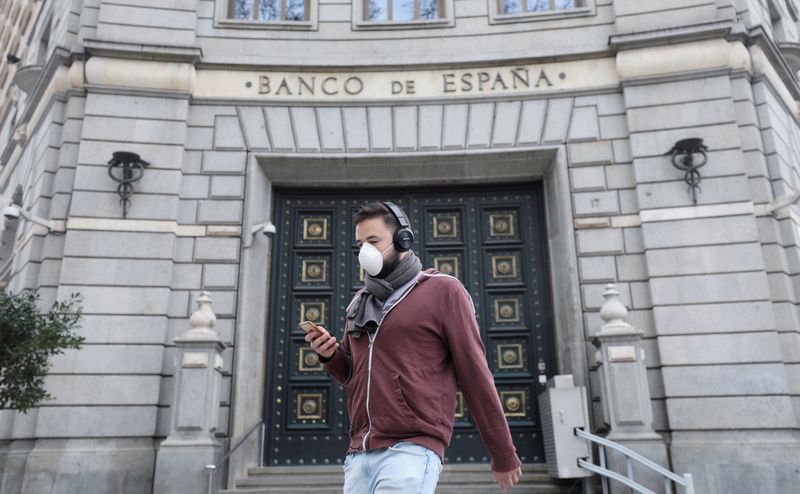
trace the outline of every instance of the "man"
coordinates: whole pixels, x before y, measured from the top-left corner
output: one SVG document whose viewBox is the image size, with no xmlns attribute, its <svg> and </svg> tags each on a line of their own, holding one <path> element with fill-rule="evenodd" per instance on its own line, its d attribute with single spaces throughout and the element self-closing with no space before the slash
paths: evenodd
<svg viewBox="0 0 800 494">
<path fill-rule="evenodd" d="M 347 387 L 349 416 L 351 423 L 349 448 L 344 467 L 346 494 L 399 493 L 433 493 L 442 467 L 442 458 L 452 436 L 457 386 L 461 387 L 469 408 L 492 459 L 493 474 L 502 491 L 517 483 L 521 475 L 520 465 L 488 364 L 470 296 L 458 279 L 430 269 L 422 272 L 420 259 L 411 250 L 413 234 L 402 210 L 392 203 L 371 203 L 357 211 L 354 218 L 360 265 L 365 271 L 365 287 L 358 292 L 348 307 L 342 344 L 322 327 L 306 336 L 333 379 Z"/>
</svg>

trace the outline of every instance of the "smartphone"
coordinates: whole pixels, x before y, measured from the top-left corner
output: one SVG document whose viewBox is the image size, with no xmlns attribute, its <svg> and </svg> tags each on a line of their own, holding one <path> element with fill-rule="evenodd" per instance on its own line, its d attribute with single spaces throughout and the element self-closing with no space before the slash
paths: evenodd
<svg viewBox="0 0 800 494">
<path fill-rule="evenodd" d="M 307 333 L 311 333 L 316 331 L 321 333 L 320 327 L 310 321 L 304 321 L 300 323 L 297 326 Z"/>
</svg>

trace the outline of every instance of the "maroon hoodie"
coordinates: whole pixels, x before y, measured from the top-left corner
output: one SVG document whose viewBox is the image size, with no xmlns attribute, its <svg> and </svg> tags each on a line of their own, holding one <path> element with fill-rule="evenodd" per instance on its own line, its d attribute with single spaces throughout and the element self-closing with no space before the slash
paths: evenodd
<svg viewBox="0 0 800 494">
<path fill-rule="evenodd" d="M 384 317 L 375 333 L 355 338 L 346 331 L 340 347 L 325 365 L 326 370 L 338 382 L 347 386 L 349 415 L 351 424 L 348 453 L 389 447 L 400 441 L 411 441 L 429 448 L 442 458 L 452 436 L 457 387 L 461 388 L 469 409 L 492 459 L 492 471 L 509 472 L 520 465 L 486 358 L 471 298 L 461 283 L 455 278 L 430 269 L 421 274 L 415 284 L 401 297 Z"/>
</svg>

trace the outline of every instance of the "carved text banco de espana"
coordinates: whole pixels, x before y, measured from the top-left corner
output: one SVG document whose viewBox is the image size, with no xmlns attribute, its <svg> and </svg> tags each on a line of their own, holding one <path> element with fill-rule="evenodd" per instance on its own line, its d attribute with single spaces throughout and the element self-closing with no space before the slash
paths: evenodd
<svg viewBox="0 0 800 494">
<path fill-rule="evenodd" d="M 413 76 L 418 72 L 409 72 L 409 78 L 398 78 L 395 71 L 390 78 L 379 72 L 360 75 L 309 75 L 297 74 L 275 75 L 260 75 L 258 81 L 258 94 L 276 96 L 303 96 L 342 97 L 364 95 L 376 96 L 439 95 L 511 92 L 553 87 L 552 78 L 544 68 L 533 69 L 524 67 L 515 68 L 444 71 L 418 79 Z M 560 74 L 561 80 L 565 76 Z"/>
</svg>

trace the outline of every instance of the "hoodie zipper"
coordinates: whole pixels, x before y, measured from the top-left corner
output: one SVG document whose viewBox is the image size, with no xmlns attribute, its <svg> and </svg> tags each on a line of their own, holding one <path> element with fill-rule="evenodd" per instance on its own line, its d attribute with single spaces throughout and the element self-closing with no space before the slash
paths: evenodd
<svg viewBox="0 0 800 494">
<path fill-rule="evenodd" d="M 374 333 L 372 334 L 368 334 L 369 339 L 368 356 L 368 375 L 366 399 L 365 407 L 368 419 L 368 429 L 362 440 L 362 449 L 367 452 L 367 439 L 372 427 L 371 417 L 369 407 L 371 383 L 371 375 L 373 352 L 374 342 L 377 336 L 384 318 L 408 295 L 419 282 L 420 275 L 415 282 L 382 316 Z"/>
</svg>

